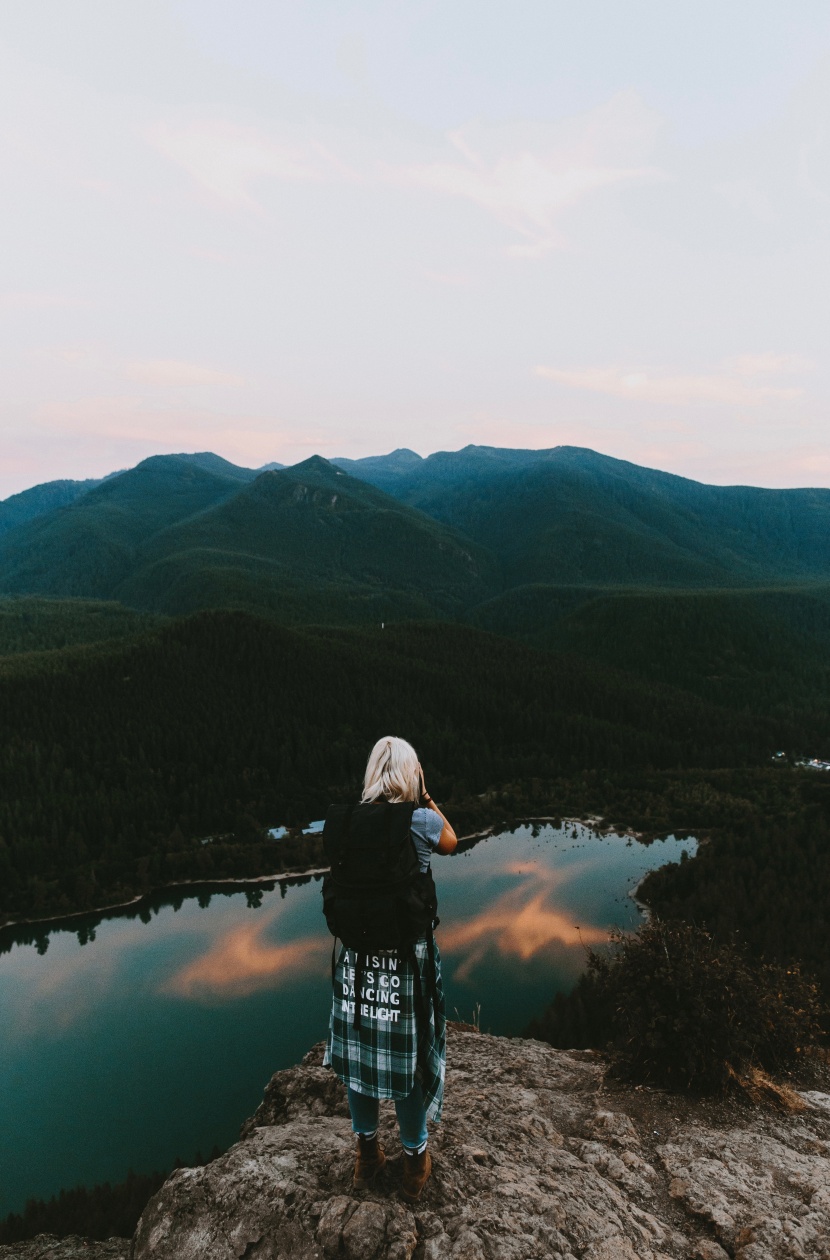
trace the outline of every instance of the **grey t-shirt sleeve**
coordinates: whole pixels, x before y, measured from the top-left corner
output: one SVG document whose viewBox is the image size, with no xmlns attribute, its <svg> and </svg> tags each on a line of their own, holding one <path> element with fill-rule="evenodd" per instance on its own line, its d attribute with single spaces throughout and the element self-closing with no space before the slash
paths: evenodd
<svg viewBox="0 0 830 1260">
<path fill-rule="evenodd" d="M 427 808 L 418 808 L 413 811 L 411 829 L 414 843 L 419 859 L 422 873 L 428 869 L 432 852 L 437 848 L 444 825 L 443 820 L 440 815 Z"/>
</svg>

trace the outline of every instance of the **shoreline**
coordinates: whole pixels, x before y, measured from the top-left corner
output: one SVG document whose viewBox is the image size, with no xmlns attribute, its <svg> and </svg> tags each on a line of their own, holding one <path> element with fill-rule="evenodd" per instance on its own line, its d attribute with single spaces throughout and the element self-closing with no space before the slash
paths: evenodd
<svg viewBox="0 0 830 1260">
<path fill-rule="evenodd" d="M 70 919 L 94 915 L 103 915 L 109 912 L 126 909 L 161 893 L 183 888 L 215 886 L 220 887 L 266 883 L 278 883 L 327 873 L 330 867 L 311 868 L 265 875 L 236 878 L 232 877 L 185 880 L 179 880 L 169 884 L 159 885 L 125 901 L 91 908 L 38 918 L 16 919 L 8 919 L 0 923 L 0 933 L 10 928 L 21 927 L 38 924 L 58 924 Z"/>
<path fill-rule="evenodd" d="M 643 874 L 632 889 L 628 893 L 635 906 L 643 917 L 646 923 L 650 923 L 652 916 L 651 907 L 639 899 L 637 895 L 642 885 L 647 877 L 651 872 L 650 871 Z"/>
<path fill-rule="evenodd" d="M 575 824 L 587 827 L 602 836 L 612 834 L 623 836 L 628 836 L 643 842 L 646 833 L 629 828 L 622 828 L 612 824 L 603 824 L 603 819 L 595 817 L 581 818 L 558 816 L 523 816 L 515 819 L 516 823 L 522 824 L 547 823 L 558 823 L 562 826 Z"/>
<path fill-rule="evenodd" d="M 627 894 L 632 900 L 637 908 L 643 916 L 647 923 L 651 921 L 652 915 L 651 907 L 646 903 L 640 900 L 637 895 L 642 885 L 645 881 L 652 871 L 646 871 L 640 878 L 632 889 Z M 694 858 L 700 850 L 701 846 L 708 842 L 709 837 L 705 835 L 701 837 L 696 837 L 697 848 L 690 861 Z"/>
<path fill-rule="evenodd" d="M 0 934 L 10 929 L 39 925 L 60 924 L 67 920 L 106 914 L 127 909 L 160 894 L 182 888 L 205 887 L 227 887 L 286 882 L 300 878 L 322 875 L 328 872 L 329 866 L 323 866 L 264 875 L 245 877 L 233 877 L 179 880 L 169 884 L 159 885 L 124 901 L 96 907 L 33 918 L 10 918 L 0 922 Z M 514 818 L 512 825 L 558 823 L 562 826 L 573 824 L 589 827 L 603 834 L 629 835 L 641 842 L 644 833 L 612 826 L 598 827 L 602 820 L 592 817 L 584 819 L 559 816 L 525 816 Z M 485 829 L 457 837 L 459 844 L 488 837 L 494 833 L 498 824 L 492 824 Z M 628 895 L 634 896 L 636 888 Z"/>
</svg>

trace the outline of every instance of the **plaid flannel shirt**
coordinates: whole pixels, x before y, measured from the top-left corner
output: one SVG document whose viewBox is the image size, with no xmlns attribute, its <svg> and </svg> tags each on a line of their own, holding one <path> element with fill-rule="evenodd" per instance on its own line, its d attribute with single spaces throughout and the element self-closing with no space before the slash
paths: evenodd
<svg viewBox="0 0 830 1260">
<path fill-rule="evenodd" d="M 445 1009 L 438 949 L 435 945 L 436 997 L 433 1009 L 431 976 L 425 939 L 414 945 L 423 998 L 422 1012 L 416 1015 L 417 992 L 413 962 L 405 954 L 385 953 L 364 956 L 363 997 L 360 1028 L 353 1028 L 354 1002 L 362 996 L 354 992 L 357 952 L 342 946 L 335 969 L 331 1015 L 324 1064 L 331 1066 L 341 1081 L 356 1092 L 379 1099 L 400 1099 L 409 1096 L 417 1079 L 421 1083 L 428 1120 L 439 1121 L 443 1103 L 446 1054 Z"/>
</svg>

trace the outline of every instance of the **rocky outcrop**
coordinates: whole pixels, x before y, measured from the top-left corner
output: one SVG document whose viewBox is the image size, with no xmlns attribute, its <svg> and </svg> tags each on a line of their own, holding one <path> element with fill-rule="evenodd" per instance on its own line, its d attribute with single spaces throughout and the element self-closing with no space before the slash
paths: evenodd
<svg viewBox="0 0 830 1260">
<path fill-rule="evenodd" d="M 321 1062 L 321 1047 L 315 1047 L 300 1066 L 275 1074 L 257 1113 L 245 1124 L 240 1142 L 206 1167 L 176 1170 L 146 1209 L 132 1244 L 132 1260 L 513 1260 L 665 1260 L 670 1257 L 704 1260 L 830 1260 L 830 1095 L 804 1094 L 805 1110 L 790 1116 L 736 1102 L 701 1103 L 608 1081 L 602 1058 L 589 1052 L 560 1052 L 538 1042 L 487 1036 L 453 1029 L 449 1038 L 446 1114 L 430 1142 L 435 1167 L 421 1204 L 412 1210 L 398 1199 L 400 1168 L 393 1110 L 382 1110 L 381 1140 L 392 1157 L 376 1190 L 352 1190 L 353 1143 L 343 1089 Z"/>
<path fill-rule="evenodd" d="M 131 1245 L 129 1239 L 115 1238 L 99 1242 L 72 1236 L 59 1239 L 51 1235 L 42 1234 L 25 1242 L 0 1246 L 0 1260 L 128 1260 Z"/>
</svg>

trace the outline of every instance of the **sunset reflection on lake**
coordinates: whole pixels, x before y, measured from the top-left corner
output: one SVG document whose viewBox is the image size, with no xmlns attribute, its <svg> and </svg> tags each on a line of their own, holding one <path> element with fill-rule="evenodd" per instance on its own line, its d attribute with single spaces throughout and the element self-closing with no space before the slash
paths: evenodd
<svg viewBox="0 0 830 1260">
<path fill-rule="evenodd" d="M 157 902 L 153 914 L 119 913 L 94 923 L 96 939 L 85 942 L 94 920 L 74 919 L 54 927 L 45 954 L 24 943 L 0 956 L 0 1131 L 14 1137 L 0 1145 L 0 1214 L 19 1209 L 28 1196 L 48 1197 L 62 1187 L 123 1179 L 129 1168 L 146 1172 L 235 1141 L 240 1122 L 253 1112 L 273 1071 L 296 1062 L 326 1031 L 330 997 L 329 963 L 332 943 L 321 914 L 320 879 L 304 879 L 286 887 L 259 885 L 255 893 L 228 887 Z M 479 1002 L 484 1030 L 519 1034 L 560 989 L 569 989 L 585 964 L 586 948 L 605 942 L 611 927 L 634 927 L 639 915 L 629 892 L 647 870 L 695 852 L 695 841 L 666 840 L 646 847 L 621 836 L 596 837 L 586 826 L 521 827 L 434 862 L 441 920 L 436 936 L 442 951 L 448 1014 L 468 1020 Z"/>
<path fill-rule="evenodd" d="M 321 972 L 321 960 L 329 943 L 323 933 L 281 943 L 267 941 L 266 936 L 277 917 L 272 910 L 260 921 L 236 926 L 219 934 L 209 949 L 177 971 L 162 987 L 165 992 L 183 998 L 209 996 L 231 998 L 245 997 L 260 989 L 276 989 L 285 980 Z"/>
</svg>

